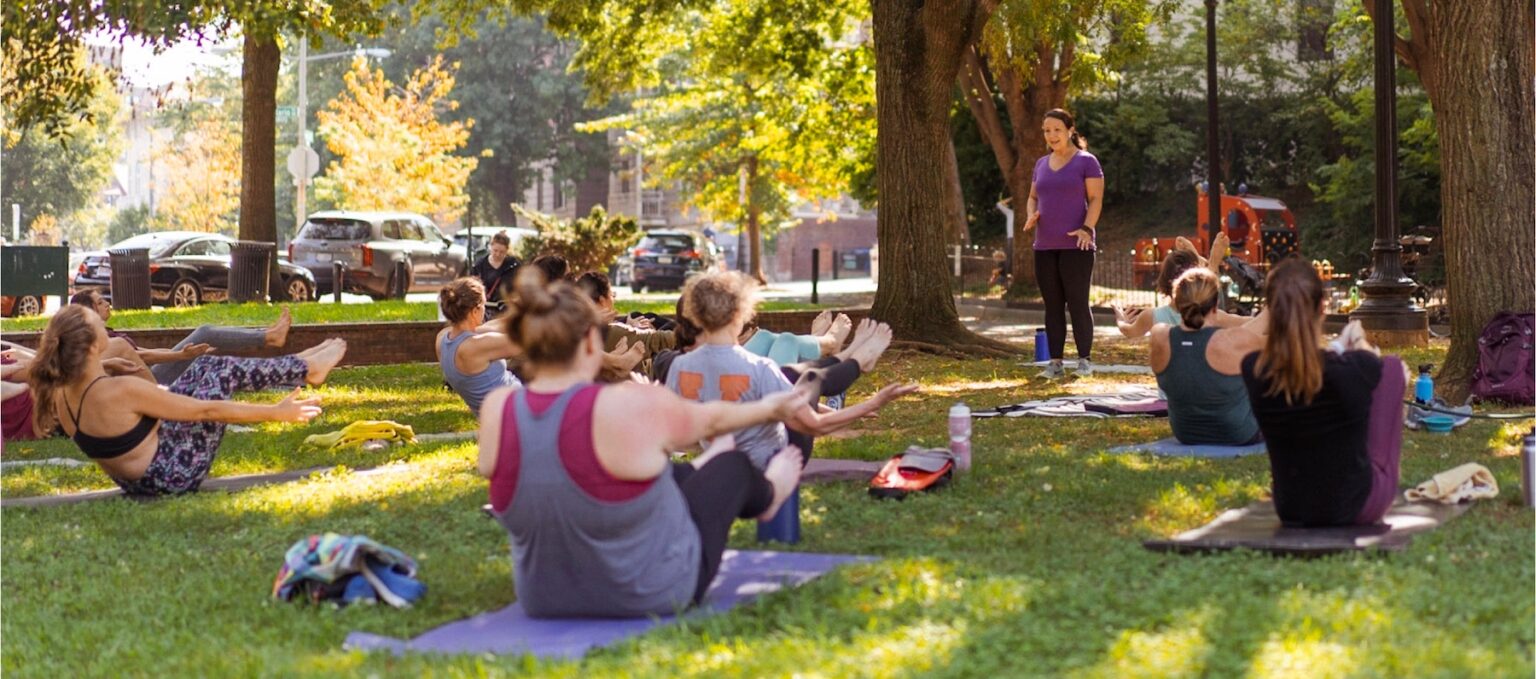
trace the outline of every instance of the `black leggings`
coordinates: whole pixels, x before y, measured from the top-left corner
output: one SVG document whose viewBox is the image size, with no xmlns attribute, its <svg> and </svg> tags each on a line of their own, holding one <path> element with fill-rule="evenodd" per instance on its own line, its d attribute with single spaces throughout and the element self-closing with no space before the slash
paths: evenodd
<svg viewBox="0 0 1536 679">
<path fill-rule="evenodd" d="M 832 357 L 824 357 L 815 361 L 782 366 L 781 371 L 792 383 L 796 383 L 808 375 L 815 375 L 821 382 L 820 394 L 829 396 L 843 393 L 861 376 L 861 367 L 855 360 Z M 788 443 L 797 447 L 803 452 L 803 465 L 808 463 L 814 452 L 814 437 L 787 427 Z M 810 402 L 814 408 L 819 396 Z"/>
<path fill-rule="evenodd" d="M 1036 277 L 1045 305 L 1045 322 L 1051 360 L 1059 360 L 1063 358 L 1066 335 L 1066 311 L 1070 307 L 1073 333 L 1078 356 L 1082 358 L 1090 358 L 1094 331 L 1093 320 L 1089 304 L 1089 293 L 1096 252 L 1089 250 L 1035 250 Z"/>
<path fill-rule="evenodd" d="M 737 518 L 747 519 L 759 516 L 771 506 L 774 494 L 772 485 L 743 452 L 733 450 L 718 455 L 699 468 L 687 463 L 673 463 L 672 472 L 687 503 L 691 517 L 699 532 L 701 543 L 701 566 L 693 601 L 699 604 L 719 569 L 731 527 Z"/>
</svg>

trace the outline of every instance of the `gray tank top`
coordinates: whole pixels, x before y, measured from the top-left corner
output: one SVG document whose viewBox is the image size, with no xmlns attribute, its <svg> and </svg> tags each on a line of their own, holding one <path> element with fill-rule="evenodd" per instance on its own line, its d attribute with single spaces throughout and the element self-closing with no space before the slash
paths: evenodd
<svg viewBox="0 0 1536 679">
<path fill-rule="evenodd" d="M 1166 393 L 1171 428 L 1176 438 L 1185 445 L 1235 445 L 1250 442 L 1258 435 L 1259 427 L 1253 414 L 1241 375 L 1224 375 L 1212 369 L 1206 358 L 1206 350 L 1210 339 L 1218 329 L 1210 327 L 1191 332 L 1175 325 L 1169 332 L 1170 354 L 1169 363 L 1156 377 L 1160 389 Z"/>
<path fill-rule="evenodd" d="M 491 360 L 482 371 L 472 374 L 464 374 L 456 368 L 456 353 L 465 340 L 472 336 L 472 332 L 464 332 L 453 338 L 451 330 L 440 340 L 440 366 L 445 381 L 465 402 L 474 416 L 479 417 L 481 404 L 486 396 L 496 389 L 507 386 L 516 386 L 520 384 L 517 379 L 507 368 L 505 359 Z"/>
<path fill-rule="evenodd" d="M 659 476 L 651 486 L 635 499 L 617 503 L 597 500 L 583 491 L 567 472 L 559 452 L 559 439 L 568 404 L 585 385 L 578 385 L 564 392 L 543 414 L 533 415 L 522 389 L 512 394 L 520 459 L 510 504 L 497 518 L 510 534 L 517 598 L 531 617 L 636 617 L 671 614 L 690 605 L 701 568 L 700 536 L 670 469 Z M 510 458 L 504 449 L 499 461 Z"/>
</svg>

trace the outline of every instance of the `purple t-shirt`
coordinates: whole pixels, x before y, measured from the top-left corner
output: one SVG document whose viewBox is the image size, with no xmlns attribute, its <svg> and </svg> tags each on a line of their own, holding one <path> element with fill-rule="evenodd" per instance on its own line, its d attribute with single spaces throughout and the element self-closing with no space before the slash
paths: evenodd
<svg viewBox="0 0 1536 679">
<path fill-rule="evenodd" d="M 1033 180 L 1040 216 L 1035 230 L 1034 250 L 1077 249 L 1076 238 L 1067 234 L 1082 227 L 1086 221 L 1087 207 L 1086 179 L 1104 177 L 1098 158 L 1086 151 L 1079 151 L 1066 165 L 1054 171 L 1050 167 L 1050 154 L 1039 159 L 1034 167 Z"/>
</svg>

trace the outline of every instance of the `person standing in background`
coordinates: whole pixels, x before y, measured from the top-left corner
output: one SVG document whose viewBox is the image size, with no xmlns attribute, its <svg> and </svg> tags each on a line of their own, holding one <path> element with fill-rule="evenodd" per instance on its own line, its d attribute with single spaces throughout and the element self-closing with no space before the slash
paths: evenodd
<svg viewBox="0 0 1536 679">
<path fill-rule="evenodd" d="M 1078 354 L 1078 374 L 1083 377 L 1092 373 L 1091 354 L 1093 335 L 1093 321 L 1089 304 L 1089 292 L 1096 251 L 1095 228 L 1101 212 L 1104 185 L 1103 172 L 1098 159 L 1086 151 L 1087 143 L 1076 131 L 1073 118 L 1066 110 L 1054 109 L 1044 115 L 1042 134 L 1051 152 L 1036 162 L 1026 209 L 1025 231 L 1037 227 L 1034 244 L 1037 283 L 1044 301 L 1050 363 L 1042 376 L 1055 379 L 1064 375 L 1062 362 L 1066 336 L 1066 315 L 1070 308 L 1073 334 Z"/>
<path fill-rule="evenodd" d="M 499 231 L 493 235 L 486 255 L 477 260 L 471 270 L 470 275 L 479 278 L 483 285 L 488 317 L 493 317 L 504 308 L 504 288 L 509 288 L 522 261 L 509 253 L 511 239 L 505 231 Z"/>
</svg>

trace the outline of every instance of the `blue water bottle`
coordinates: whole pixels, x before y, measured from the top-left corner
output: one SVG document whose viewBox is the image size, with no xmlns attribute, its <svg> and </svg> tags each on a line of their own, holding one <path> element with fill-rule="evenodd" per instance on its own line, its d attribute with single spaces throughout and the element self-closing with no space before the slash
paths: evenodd
<svg viewBox="0 0 1536 679">
<path fill-rule="evenodd" d="M 1433 368 L 1433 364 L 1424 364 L 1419 367 L 1419 373 L 1414 385 L 1414 398 L 1415 402 L 1425 405 L 1430 404 L 1434 396 L 1433 378 L 1430 374 Z"/>
<path fill-rule="evenodd" d="M 1047 333 L 1045 328 L 1037 328 L 1035 333 L 1034 346 L 1034 360 L 1038 362 L 1050 361 Z"/>
<path fill-rule="evenodd" d="M 799 490 L 798 485 L 788 497 L 776 515 L 768 520 L 759 522 L 757 532 L 757 539 L 759 543 L 764 543 L 776 541 L 786 544 L 797 544 L 800 539 Z"/>
</svg>

